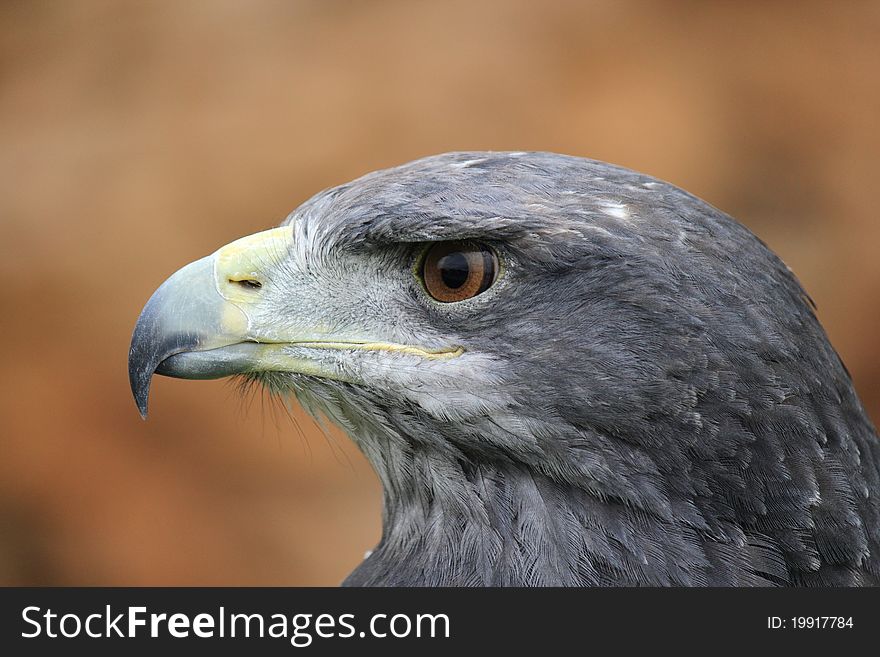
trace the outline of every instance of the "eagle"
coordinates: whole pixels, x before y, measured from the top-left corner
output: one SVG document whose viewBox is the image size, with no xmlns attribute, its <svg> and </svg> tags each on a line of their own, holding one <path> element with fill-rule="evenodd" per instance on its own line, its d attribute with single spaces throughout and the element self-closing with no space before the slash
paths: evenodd
<svg viewBox="0 0 880 657">
<path fill-rule="evenodd" d="M 382 540 L 342 584 L 357 586 L 854 586 L 880 583 L 880 443 L 846 369 L 816 317 L 815 307 L 789 268 L 763 242 L 730 216 L 667 182 L 600 161 L 542 152 L 467 152 L 436 155 L 368 175 L 313 196 L 275 228 L 239 239 L 175 272 L 150 298 L 136 324 L 129 354 L 130 387 L 144 418 L 153 374 L 193 379 L 243 376 L 341 426 L 368 459 L 383 488 Z"/>
</svg>

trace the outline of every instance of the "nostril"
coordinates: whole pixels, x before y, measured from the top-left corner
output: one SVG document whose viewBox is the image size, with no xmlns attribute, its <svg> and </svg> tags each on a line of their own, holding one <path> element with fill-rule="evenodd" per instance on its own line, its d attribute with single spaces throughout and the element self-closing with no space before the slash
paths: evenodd
<svg viewBox="0 0 880 657">
<path fill-rule="evenodd" d="M 262 285 L 259 281 L 252 279 L 243 279 L 237 280 L 230 277 L 229 282 L 252 290 L 260 289 Z"/>
</svg>

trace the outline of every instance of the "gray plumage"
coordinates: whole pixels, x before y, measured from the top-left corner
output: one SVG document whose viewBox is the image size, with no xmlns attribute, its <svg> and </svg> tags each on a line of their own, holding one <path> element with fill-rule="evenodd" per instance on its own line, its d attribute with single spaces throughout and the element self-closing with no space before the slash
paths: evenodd
<svg viewBox="0 0 880 657">
<path fill-rule="evenodd" d="M 297 247 L 274 262 L 264 315 L 289 324 L 304 312 L 364 338 L 430 347 L 461 346 L 465 353 L 451 360 L 423 362 L 406 355 L 340 351 L 325 356 L 340 375 L 332 379 L 285 372 L 249 373 L 280 394 L 294 393 L 306 408 L 326 415 L 348 432 L 375 468 L 384 489 L 382 541 L 344 583 L 357 585 L 866 585 L 880 581 L 880 444 L 847 374 L 794 275 L 759 239 L 730 217 L 672 185 L 606 163 L 546 153 L 452 153 L 381 171 L 319 194 L 289 216 Z M 431 303 L 413 275 L 414 262 L 426 242 L 467 239 L 489 244 L 504 267 L 496 285 L 474 299 L 452 304 Z"/>
</svg>

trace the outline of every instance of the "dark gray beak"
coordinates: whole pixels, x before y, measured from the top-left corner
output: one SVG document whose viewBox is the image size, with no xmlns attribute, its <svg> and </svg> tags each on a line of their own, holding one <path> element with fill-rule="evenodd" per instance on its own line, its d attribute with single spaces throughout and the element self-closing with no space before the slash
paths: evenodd
<svg viewBox="0 0 880 657">
<path fill-rule="evenodd" d="M 291 240 L 291 228 L 283 227 L 266 231 L 240 239 L 222 248 L 215 253 L 183 267 L 161 285 L 144 307 L 133 332 L 128 361 L 131 390 L 142 417 L 146 418 L 151 380 L 154 374 L 191 379 L 210 379 L 251 371 L 259 364 L 259 342 L 268 341 L 265 337 L 251 332 L 249 312 L 260 301 L 267 268 L 288 250 Z"/>
</svg>

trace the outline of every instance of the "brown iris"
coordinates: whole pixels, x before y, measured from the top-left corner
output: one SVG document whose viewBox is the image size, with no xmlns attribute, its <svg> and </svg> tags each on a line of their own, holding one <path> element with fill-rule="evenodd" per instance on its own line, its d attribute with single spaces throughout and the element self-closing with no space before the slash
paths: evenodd
<svg viewBox="0 0 880 657">
<path fill-rule="evenodd" d="M 437 243 L 430 246 L 423 260 L 422 275 L 426 289 L 435 300 L 446 303 L 456 302 L 472 298 L 488 289 L 494 282 L 497 276 L 498 262 L 494 252 L 488 247 L 479 243 L 458 241 Z"/>
</svg>

